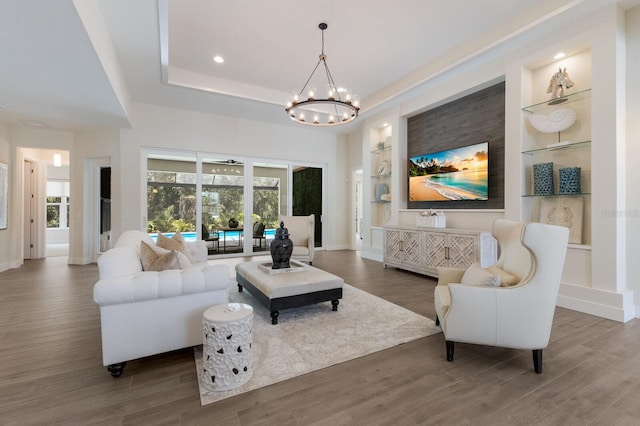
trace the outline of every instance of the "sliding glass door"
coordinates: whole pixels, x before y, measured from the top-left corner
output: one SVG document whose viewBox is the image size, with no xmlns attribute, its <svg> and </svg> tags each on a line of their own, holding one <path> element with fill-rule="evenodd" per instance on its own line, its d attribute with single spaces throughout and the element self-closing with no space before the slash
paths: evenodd
<svg viewBox="0 0 640 426">
<path fill-rule="evenodd" d="M 287 176 L 288 168 L 286 164 L 279 164 L 255 162 L 253 169 L 253 237 L 252 252 L 268 252 L 269 245 L 275 233 L 276 228 L 279 226 L 278 219 L 279 213 L 287 211 Z"/>
<path fill-rule="evenodd" d="M 202 157 L 202 188 L 201 192 L 202 208 L 202 237 L 207 243 L 209 254 L 219 254 L 242 253 L 244 245 L 245 233 L 250 232 L 252 222 L 246 220 L 244 210 L 244 164 L 237 160 L 206 157 Z"/>
<path fill-rule="evenodd" d="M 279 224 L 279 215 L 302 215 L 315 214 L 316 231 L 315 236 L 316 246 L 322 246 L 323 168 L 310 165 L 296 166 L 285 162 L 281 163 L 239 158 L 230 158 L 217 154 L 184 153 L 158 150 L 146 152 L 146 194 L 147 230 L 153 239 L 159 232 L 171 235 L 179 230 L 189 240 L 201 239 L 205 241 L 210 255 L 268 254 L 269 245 Z"/>
<path fill-rule="evenodd" d="M 147 230 L 154 239 L 158 232 L 172 234 L 179 231 L 190 239 L 196 239 L 196 155 L 176 155 L 148 155 L 147 160 Z"/>
</svg>

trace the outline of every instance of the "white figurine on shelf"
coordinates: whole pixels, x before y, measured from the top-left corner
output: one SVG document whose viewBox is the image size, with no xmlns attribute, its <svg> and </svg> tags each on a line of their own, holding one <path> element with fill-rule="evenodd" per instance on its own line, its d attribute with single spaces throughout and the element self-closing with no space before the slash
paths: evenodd
<svg viewBox="0 0 640 426">
<path fill-rule="evenodd" d="M 547 93 L 552 93 L 552 99 L 560 98 L 564 96 L 564 90 L 572 87 L 575 83 L 570 79 L 565 66 L 564 70 L 561 68 L 559 68 L 558 72 L 553 75 L 550 81 L 547 89 Z"/>
</svg>

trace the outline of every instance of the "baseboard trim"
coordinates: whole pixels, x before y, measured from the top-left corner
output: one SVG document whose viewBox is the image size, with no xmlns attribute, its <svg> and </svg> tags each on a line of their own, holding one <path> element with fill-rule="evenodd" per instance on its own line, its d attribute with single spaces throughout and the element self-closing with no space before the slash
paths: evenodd
<svg viewBox="0 0 640 426">
<path fill-rule="evenodd" d="M 331 245 L 326 247 L 327 252 L 328 251 L 345 250 L 351 250 L 351 248 L 349 245 L 345 244 L 339 244 L 335 245 Z"/>
<path fill-rule="evenodd" d="M 20 259 L 21 260 L 15 260 L 8 262 L 7 262 L 0 264 L 0 272 L 3 272 L 8 270 L 17 268 L 21 267 L 24 263 L 24 260 Z"/>
<path fill-rule="evenodd" d="M 361 257 L 367 259 L 377 261 L 382 263 L 383 261 L 383 255 L 381 254 L 377 254 L 369 252 L 363 251 L 361 251 Z"/>
<path fill-rule="evenodd" d="M 71 265 L 86 265 L 94 262 L 90 259 L 82 257 L 69 257 L 68 260 L 68 264 Z"/>
<path fill-rule="evenodd" d="M 627 322 L 636 317 L 636 312 L 638 312 L 633 303 L 633 292 L 628 290 L 621 293 L 615 293 L 592 288 L 583 287 L 565 283 L 561 283 L 560 290 L 557 300 L 557 306 L 621 322 Z"/>
</svg>

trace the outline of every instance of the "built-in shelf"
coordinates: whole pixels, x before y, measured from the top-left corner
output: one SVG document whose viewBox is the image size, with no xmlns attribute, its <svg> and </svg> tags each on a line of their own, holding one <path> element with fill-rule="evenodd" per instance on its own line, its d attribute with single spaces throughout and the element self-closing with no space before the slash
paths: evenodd
<svg viewBox="0 0 640 426">
<path fill-rule="evenodd" d="M 393 180 L 392 179 L 392 130 L 390 126 L 371 129 L 369 151 L 370 177 L 369 182 L 370 190 L 368 199 L 371 205 L 370 220 L 370 226 L 375 227 L 387 224 L 391 217 L 391 208 L 392 202 L 391 197 Z"/>
<path fill-rule="evenodd" d="M 522 108 L 523 111 L 534 113 L 552 108 L 560 107 L 564 104 L 570 103 L 582 100 L 589 99 L 590 95 L 591 89 L 586 89 L 575 93 L 569 94 L 559 98 L 538 103 L 528 106 Z"/>
<path fill-rule="evenodd" d="M 589 148 L 591 144 L 591 141 L 583 141 L 579 142 L 573 142 L 565 144 L 551 145 L 543 148 L 539 148 L 528 150 L 522 151 L 523 154 L 535 155 L 536 154 L 552 151 L 567 149 Z"/>
<path fill-rule="evenodd" d="M 391 146 L 389 145 L 382 148 L 378 148 L 370 152 L 373 154 L 380 154 L 388 151 L 391 150 Z"/>
<path fill-rule="evenodd" d="M 529 197 L 534 198 L 532 197 L 541 198 L 562 197 L 567 197 L 584 196 L 588 196 L 592 194 L 590 193 L 580 192 L 582 193 L 570 194 L 562 194 L 542 195 L 538 195 L 526 194 L 521 196 L 524 197 Z"/>
<path fill-rule="evenodd" d="M 542 132 L 531 126 L 523 126 L 523 141 L 521 149 L 522 170 L 524 175 L 521 194 L 522 218 L 526 221 L 538 221 L 542 219 L 544 207 L 555 205 L 572 210 L 573 214 L 579 215 L 580 220 L 573 222 L 581 226 L 579 239 L 574 231 L 573 243 L 569 246 L 575 249 L 590 250 L 591 233 L 591 146 L 590 117 L 591 89 L 586 89 L 555 99 L 551 99 L 521 108 L 521 112 L 524 125 L 532 114 L 553 116 L 554 112 L 567 107 L 574 111 L 576 124 L 561 132 Z M 535 164 L 552 163 L 553 193 L 548 195 L 533 195 L 535 185 L 533 173 Z M 560 193 L 560 170 L 568 167 L 579 169 L 580 189 L 585 192 L 575 193 Z M 564 223 L 560 218 L 545 217 L 546 220 L 556 221 L 557 224 Z"/>
</svg>

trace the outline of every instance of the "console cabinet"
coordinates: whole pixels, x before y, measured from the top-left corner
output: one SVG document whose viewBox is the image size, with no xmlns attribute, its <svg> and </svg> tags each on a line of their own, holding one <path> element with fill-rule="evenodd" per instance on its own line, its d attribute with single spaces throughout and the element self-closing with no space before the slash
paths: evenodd
<svg viewBox="0 0 640 426">
<path fill-rule="evenodd" d="M 435 277 L 438 276 L 438 267 L 466 268 L 475 262 L 479 262 L 484 268 L 493 264 L 497 261 L 497 242 L 490 232 L 484 231 L 441 228 L 426 228 L 391 226 L 385 226 L 384 231 L 384 267 L 391 266 Z"/>
</svg>

